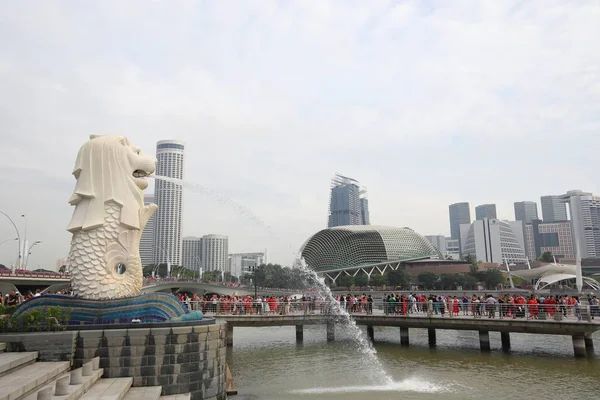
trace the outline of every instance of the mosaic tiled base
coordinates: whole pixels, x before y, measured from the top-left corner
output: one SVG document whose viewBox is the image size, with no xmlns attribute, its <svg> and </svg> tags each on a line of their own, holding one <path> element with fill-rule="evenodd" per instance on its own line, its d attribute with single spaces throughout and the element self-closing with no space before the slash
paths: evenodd
<svg viewBox="0 0 600 400">
<path fill-rule="evenodd" d="M 71 323 L 78 324 L 96 324 L 129 323 L 136 319 L 142 322 L 160 322 L 172 320 L 197 320 L 202 319 L 202 314 L 198 312 L 190 313 L 187 307 L 173 295 L 165 293 L 149 293 L 129 298 L 109 300 L 93 300 L 76 298 L 62 295 L 46 295 L 34 298 L 24 303 L 13 313 L 17 316 L 27 311 L 55 306 L 69 309 Z"/>
</svg>

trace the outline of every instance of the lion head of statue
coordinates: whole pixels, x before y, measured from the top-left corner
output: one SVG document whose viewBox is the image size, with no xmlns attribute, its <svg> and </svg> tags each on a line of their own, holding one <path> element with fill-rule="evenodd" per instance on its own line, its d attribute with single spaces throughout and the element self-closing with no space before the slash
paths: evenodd
<svg viewBox="0 0 600 400">
<path fill-rule="evenodd" d="M 95 228 L 103 225 L 105 216 L 105 203 L 112 200 L 121 206 L 121 223 L 129 228 L 141 229 L 139 211 L 144 205 L 142 192 L 148 185 L 146 177 L 154 172 L 156 164 L 156 158 L 142 154 L 141 150 L 124 137 L 116 135 L 91 135 L 89 140 L 80 148 L 73 172 L 77 182 L 69 203 L 75 207 L 72 219 L 67 229 L 72 232 L 82 229 L 86 230 Z"/>
</svg>

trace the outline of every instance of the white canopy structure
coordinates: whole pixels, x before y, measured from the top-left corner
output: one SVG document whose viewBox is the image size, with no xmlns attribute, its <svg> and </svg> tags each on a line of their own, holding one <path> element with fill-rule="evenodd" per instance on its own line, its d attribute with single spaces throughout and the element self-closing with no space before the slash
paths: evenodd
<svg viewBox="0 0 600 400">
<path fill-rule="evenodd" d="M 577 265 L 552 263 L 537 268 L 515 271 L 510 271 L 509 274 L 515 275 L 523 279 L 532 280 L 536 280 L 534 287 L 535 290 L 541 290 L 552 284 L 562 281 L 577 279 Z M 594 290 L 600 290 L 600 283 L 595 279 L 588 277 L 582 277 L 583 283 L 587 285 Z"/>
</svg>

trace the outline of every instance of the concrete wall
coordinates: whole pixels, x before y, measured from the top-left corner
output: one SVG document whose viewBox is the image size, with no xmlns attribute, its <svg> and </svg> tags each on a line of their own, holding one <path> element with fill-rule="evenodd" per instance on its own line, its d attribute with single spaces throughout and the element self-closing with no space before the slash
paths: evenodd
<svg viewBox="0 0 600 400">
<path fill-rule="evenodd" d="M 7 351 L 16 352 L 28 352 L 35 351 L 39 352 L 39 356 L 38 361 L 73 361 L 76 349 L 76 340 L 79 333 L 75 331 L 67 331 L 63 332 L 24 333 L 0 334 L 0 342 L 5 342 L 7 345 Z"/>
<path fill-rule="evenodd" d="M 125 377 L 133 377 L 133 386 L 162 386 L 164 395 L 192 393 L 192 400 L 222 400 L 226 399 L 225 384 L 226 354 L 225 340 L 226 323 L 200 326 L 186 326 L 120 329 L 88 330 L 47 333 L 0 334 L 0 342 L 7 342 L 9 351 L 40 351 L 40 361 L 71 360 L 74 368 L 95 357 L 100 356 L 100 367 L 104 368 L 104 378 Z"/>
</svg>

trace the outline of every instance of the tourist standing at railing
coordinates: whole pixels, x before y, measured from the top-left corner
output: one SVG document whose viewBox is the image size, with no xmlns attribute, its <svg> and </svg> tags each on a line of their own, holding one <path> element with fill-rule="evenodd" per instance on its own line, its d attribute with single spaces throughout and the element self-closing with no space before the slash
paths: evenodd
<svg viewBox="0 0 600 400">
<path fill-rule="evenodd" d="M 578 297 L 574 295 L 573 299 L 573 303 L 576 317 L 577 317 L 578 321 L 581 321 L 582 317 L 581 308 L 581 303 Z"/>
<path fill-rule="evenodd" d="M 495 318 L 495 313 L 497 301 L 491 294 L 487 296 L 486 302 L 487 308 L 488 318 Z"/>
<path fill-rule="evenodd" d="M 594 319 L 595 316 L 600 316 L 599 303 L 597 296 L 593 296 L 590 300 L 589 298 L 590 309 L 591 319 Z"/>
</svg>

